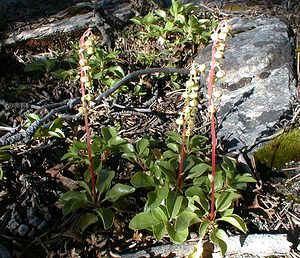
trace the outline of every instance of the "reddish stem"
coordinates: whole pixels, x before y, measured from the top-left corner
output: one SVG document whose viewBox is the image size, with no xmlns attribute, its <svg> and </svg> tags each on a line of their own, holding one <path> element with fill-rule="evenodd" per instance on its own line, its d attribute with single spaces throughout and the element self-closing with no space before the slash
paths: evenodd
<svg viewBox="0 0 300 258">
<path fill-rule="evenodd" d="M 215 185 L 216 165 L 216 151 L 217 141 L 216 132 L 215 117 L 215 113 L 211 111 L 211 127 L 212 147 L 212 171 L 211 192 L 211 202 L 209 218 L 211 222 L 214 219 L 215 215 Z M 214 105 L 213 100 L 213 89 L 215 74 L 215 59 L 216 45 L 214 41 L 212 49 L 211 68 L 209 73 L 208 82 L 209 107 Z"/>
<path fill-rule="evenodd" d="M 85 90 L 85 86 L 84 82 L 80 82 L 81 87 L 82 103 L 83 103 L 84 113 L 84 121 L 85 125 L 86 139 L 88 156 L 90 163 L 88 169 L 89 169 L 92 187 L 93 198 L 93 202 L 96 203 L 97 199 L 96 187 L 95 178 L 95 174 L 92 157 L 91 140 L 91 136 L 90 132 L 88 114 L 88 110 L 86 109 Z M 90 30 L 87 30 L 80 39 L 80 47 L 79 56 L 81 60 L 85 59 L 83 52 L 84 48 L 85 40 L 85 38 L 91 35 L 92 34 Z M 82 67 L 80 68 L 80 72 L 81 78 L 86 77 L 86 73 Z"/>
<path fill-rule="evenodd" d="M 178 173 L 177 180 L 177 188 L 180 192 L 182 188 L 182 184 L 183 178 L 182 180 L 183 175 L 184 161 L 185 156 L 185 152 L 186 134 L 186 124 L 185 119 L 183 123 L 182 136 L 181 150 L 180 155 L 180 161 Z"/>
</svg>

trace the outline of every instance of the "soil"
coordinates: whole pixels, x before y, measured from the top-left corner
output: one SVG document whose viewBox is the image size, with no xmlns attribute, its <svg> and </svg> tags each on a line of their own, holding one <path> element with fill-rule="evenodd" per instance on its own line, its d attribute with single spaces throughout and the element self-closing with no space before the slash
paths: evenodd
<svg viewBox="0 0 300 258">
<path fill-rule="evenodd" d="M 119 257 L 120 253 L 125 253 L 170 243 L 168 238 L 158 241 L 143 231 L 135 232 L 128 228 L 128 223 L 135 213 L 142 209 L 144 193 L 139 191 L 130 201 L 132 206 L 130 212 L 118 214 L 111 229 L 107 231 L 96 225 L 88 228 L 84 233 L 79 234 L 74 231 L 74 223 L 80 214 L 63 215 L 57 202 L 60 195 L 73 187 L 81 176 L 85 169 L 60 160 L 67 151 L 71 141 L 84 139 L 82 121 L 76 120 L 64 124 L 65 138 L 35 138 L 27 142 L 18 142 L 11 145 L 8 151 L 13 159 L 0 161 L 5 175 L 0 182 L 0 236 L 1 244 L 8 248 L 13 257 Z M 49 39 L 36 44 L 34 40 L 0 48 L 0 94 L 0 137 L 12 133 L 13 129 L 25 124 L 25 115 L 36 110 L 35 106 L 40 107 L 46 105 L 45 114 L 51 109 L 51 103 L 59 103 L 75 97 L 80 97 L 79 87 L 78 83 L 56 81 L 47 75 L 23 73 L 25 65 L 32 56 L 49 53 L 63 47 L 70 47 L 69 42 L 61 42 L 59 47 Z M 293 244 L 293 257 L 300 257 L 297 251 L 300 219 L 299 196 L 299 163 L 290 163 L 280 171 L 258 167 L 254 172 L 261 181 L 256 185 L 251 185 L 245 194 L 237 211 L 247 222 L 250 233 L 286 233 L 291 237 Z M 174 121 L 179 110 L 181 101 L 181 91 L 170 88 L 170 76 L 158 79 L 146 76 L 143 81 L 148 87 L 144 96 L 133 96 L 129 94 L 117 94 L 115 103 L 142 108 L 145 103 L 149 103 L 156 112 L 148 113 L 132 110 L 125 110 L 110 107 L 99 109 L 91 115 L 92 130 L 97 133 L 103 125 L 119 125 L 121 136 L 133 142 L 144 136 L 151 136 L 161 140 L 164 136 L 164 132 L 175 127 Z M 70 6 L 81 1 L 52 1 L 29 0 L 11 4 L 0 3 L 0 13 L 5 19 L 0 24 L 0 38 L 5 38 L 9 32 L 20 30 L 48 22 L 51 18 Z M 277 15 L 288 21 L 293 27 L 296 34 L 300 30 L 295 17 L 299 18 L 294 1 L 288 1 L 290 10 L 274 1 L 255 1 L 256 5 L 248 15 Z M 248 1 L 241 1 L 235 6 L 231 3 L 224 3 L 223 9 L 216 9 L 215 16 L 222 16 L 222 13 L 245 12 L 237 7 Z M 122 182 L 128 182 L 131 176 L 128 169 L 119 169 L 118 180 Z M 282 184 L 287 183 L 295 188 L 292 195 L 278 190 L 278 181 Z M 210 129 L 208 125 L 199 129 L 199 133 L 204 134 Z M 155 92 L 150 85 L 160 85 Z M 214 8 L 213 3 L 209 3 L 208 8 Z M 198 122 L 203 122 L 204 118 L 200 116 Z M 227 231 L 236 234 L 230 227 Z M 159 96 L 153 100 L 155 93 Z M 75 33 L 73 40 L 77 40 Z M 190 239 L 194 238 L 192 232 Z M 65 40 L 71 40 L 70 36 Z M 128 62 L 125 57 L 124 62 Z"/>
</svg>

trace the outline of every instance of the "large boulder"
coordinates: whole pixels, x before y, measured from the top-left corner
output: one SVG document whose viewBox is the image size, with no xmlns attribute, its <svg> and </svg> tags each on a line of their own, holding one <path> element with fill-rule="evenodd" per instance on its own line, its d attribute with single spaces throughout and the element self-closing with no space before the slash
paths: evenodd
<svg viewBox="0 0 300 258">
<path fill-rule="evenodd" d="M 228 37 L 223 67 L 227 73 L 221 85 L 223 89 L 223 95 L 221 99 L 219 112 L 217 113 L 218 119 L 218 135 L 228 152 L 244 149 L 254 145 L 260 138 L 271 135 L 274 131 L 276 126 L 280 121 L 291 113 L 291 103 L 294 102 L 297 95 L 296 90 L 296 79 L 294 53 L 294 41 L 292 30 L 284 22 L 277 18 L 260 18 L 250 17 L 248 18 L 234 18 L 230 21 L 233 31 L 232 37 Z M 209 63 L 211 56 L 211 45 L 209 45 L 195 58 L 195 62 L 204 63 Z"/>
</svg>

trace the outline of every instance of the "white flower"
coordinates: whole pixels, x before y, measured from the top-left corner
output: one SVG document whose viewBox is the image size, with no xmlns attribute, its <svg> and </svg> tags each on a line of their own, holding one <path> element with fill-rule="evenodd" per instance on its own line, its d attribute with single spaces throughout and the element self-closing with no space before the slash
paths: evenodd
<svg viewBox="0 0 300 258">
<path fill-rule="evenodd" d="M 226 40 L 227 36 L 227 34 L 222 32 L 218 34 L 220 35 L 218 36 L 219 38 L 220 39 L 224 41 Z"/>
<path fill-rule="evenodd" d="M 198 68 L 200 72 L 204 72 L 206 69 L 206 65 L 205 64 L 201 64 L 201 66 L 200 64 Z"/>
<path fill-rule="evenodd" d="M 196 99 L 198 97 L 198 93 L 194 91 L 190 93 L 189 96 L 191 99 Z"/>
<path fill-rule="evenodd" d="M 193 67 L 190 71 L 190 73 L 191 75 L 196 76 L 197 74 L 197 70 L 194 68 Z"/>
<path fill-rule="evenodd" d="M 207 109 L 208 112 L 211 113 L 216 113 L 217 111 L 217 110 L 216 106 L 212 105 L 210 105 Z"/>
<path fill-rule="evenodd" d="M 218 34 L 215 32 L 211 34 L 211 38 L 213 41 L 217 41 L 218 39 Z"/>
<path fill-rule="evenodd" d="M 193 80 L 191 80 L 191 79 L 186 82 L 186 87 L 190 88 L 191 87 L 195 85 L 193 84 L 195 84 Z"/>
<path fill-rule="evenodd" d="M 189 97 L 188 93 L 186 91 L 182 93 L 182 97 L 185 99 Z"/>
<path fill-rule="evenodd" d="M 85 66 L 86 65 L 88 61 L 85 59 L 80 59 L 79 62 L 80 67 L 81 66 Z"/>
<path fill-rule="evenodd" d="M 222 51 L 218 51 L 218 49 L 215 53 L 214 57 L 217 59 L 221 59 L 223 56 L 223 52 Z"/>
<path fill-rule="evenodd" d="M 183 125 L 183 118 L 181 117 L 176 119 L 176 124 L 179 125 Z"/>
<path fill-rule="evenodd" d="M 221 78 L 225 76 L 225 71 L 220 69 L 219 69 L 217 73 L 216 72 L 216 77 L 219 78 Z"/>
<path fill-rule="evenodd" d="M 198 104 L 197 100 L 195 99 L 194 99 L 190 101 L 189 105 L 192 107 L 196 107 Z"/>
<path fill-rule="evenodd" d="M 228 25 L 223 25 L 225 26 L 221 28 L 221 32 L 224 33 L 228 34 L 229 33 L 229 29 Z"/>
<path fill-rule="evenodd" d="M 223 92 L 221 90 L 217 90 L 213 92 L 213 96 L 217 99 L 218 99 L 222 96 Z"/>
</svg>

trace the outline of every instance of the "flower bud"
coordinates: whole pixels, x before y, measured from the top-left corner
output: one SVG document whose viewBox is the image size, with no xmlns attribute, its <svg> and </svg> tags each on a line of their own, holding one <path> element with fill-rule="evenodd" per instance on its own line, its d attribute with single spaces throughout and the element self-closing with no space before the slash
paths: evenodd
<svg viewBox="0 0 300 258">
<path fill-rule="evenodd" d="M 186 129 L 185 135 L 188 137 L 192 135 L 192 131 L 191 128 L 187 128 L 189 129 Z"/>
<path fill-rule="evenodd" d="M 205 64 L 201 64 L 201 66 L 200 64 L 198 68 L 200 72 L 204 72 L 206 69 L 206 65 Z"/>
<path fill-rule="evenodd" d="M 218 49 L 215 53 L 214 57 L 217 59 L 221 59 L 223 56 L 223 52 L 222 51 L 218 51 Z"/>
<path fill-rule="evenodd" d="M 229 33 L 229 29 L 228 25 L 225 25 L 225 26 L 221 28 L 221 32 L 224 33 L 228 34 Z"/>
<path fill-rule="evenodd" d="M 223 92 L 221 90 L 217 90 L 213 92 L 213 96 L 217 99 L 218 99 L 222 96 Z"/>
<path fill-rule="evenodd" d="M 207 109 L 208 112 L 211 113 L 216 113 L 217 111 L 217 110 L 216 106 L 212 105 L 210 105 Z"/>
<path fill-rule="evenodd" d="M 189 96 L 191 99 L 196 99 L 198 96 L 197 92 L 194 91 L 190 93 Z"/>
<path fill-rule="evenodd" d="M 193 67 L 190 71 L 190 73 L 191 75 L 196 76 L 197 74 L 197 70 L 194 68 Z"/>
<path fill-rule="evenodd" d="M 188 93 L 186 91 L 182 93 L 182 97 L 185 99 L 189 97 Z"/>
<path fill-rule="evenodd" d="M 219 78 L 221 78 L 225 76 L 225 71 L 220 69 L 221 70 L 218 70 L 217 74 L 216 72 L 216 77 Z"/>
<path fill-rule="evenodd" d="M 84 114 L 86 111 L 87 110 L 83 107 L 79 107 L 78 110 L 80 114 Z"/>
<path fill-rule="evenodd" d="M 81 68 L 85 71 L 87 71 L 91 69 L 91 67 L 89 66 L 84 66 Z"/>
<path fill-rule="evenodd" d="M 227 34 L 225 33 L 221 33 L 223 32 L 219 33 L 219 39 L 220 39 L 224 41 L 225 41 L 227 37 Z"/>
<path fill-rule="evenodd" d="M 194 99 L 190 101 L 189 105 L 192 107 L 196 107 L 198 105 L 198 101 L 195 99 Z"/>
<path fill-rule="evenodd" d="M 80 66 L 84 66 L 89 62 L 85 59 L 81 59 L 80 58 L 79 63 Z"/>
<path fill-rule="evenodd" d="M 193 85 L 195 86 L 191 87 L 191 90 L 194 91 L 198 91 L 199 89 L 199 85 Z"/>
<path fill-rule="evenodd" d="M 185 106 L 184 112 L 185 114 L 189 114 L 191 111 L 191 107 L 187 106 L 186 108 Z"/>
<path fill-rule="evenodd" d="M 181 117 L 177 119 L 176 120 L 176 124 L 179 125 L 183 125 L 183 118 Z"/>
<path fill-rule="evenodd" d="M 88 76 L 84 76 L 80 78 L 80 81 L 83 83 L 85 83 L 89 81 L 89 77 Z"/>
<path fill-rule="evenodd" d="M 195 85 L 193 84 L 195 84 L 193 80 L 189 79 L 186 83 L 186 87 L 190 88 L 191 87 Z"/>
<path fill-rule="evenodd" d="M 89 48 L 88 46 L 86 50 L 88 55 L 92 55 L 95 51 L 93 50 L 95 50 L 94 47 L 90 46 Z"/>
<path fill-rule="evenodd" d="M 87 90 L 91 89 L 92 85 L 93 84 L 89 81 L 85 83 L 85 87 Z"/>
<path fill-rule="evenodd" d="M 215 32 L 211 34 L 211 38 L 213 41 L 217 41 L 218 39 L 218 34 Z"/>
<path fill-rule="evenodd" d="M 90 38 L 86 40 L 85 43 L 85 47 L 88 47 L 93 46 L 93 40 Z"/>
<path fill-rule="evenodd" d="M 225 44 L 224 43 L 220 43 L 217 45 L 217 49 L 220 51 L 224 51 L 225 49 Z"/>
</svg>

